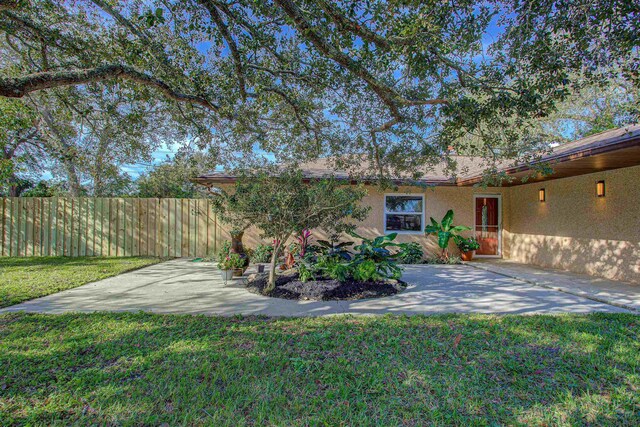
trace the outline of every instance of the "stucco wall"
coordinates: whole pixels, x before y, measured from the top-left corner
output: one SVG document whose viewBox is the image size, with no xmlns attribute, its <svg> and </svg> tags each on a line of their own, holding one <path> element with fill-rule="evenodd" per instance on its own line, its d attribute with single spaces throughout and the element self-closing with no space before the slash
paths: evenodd
<svg viewBox="0 0 640 427">
<path fill-rule="evenodd" d="M 509 258 L 516 261 L 569 270 L 614 279 L 640 283 L 640 166 L 609 171 L 519 186 L 510 188 L 510 206 L 505 215 L 510 219 L 503 232 L 504 243 L 509 249 Z M 596 184 L 597 180 L 605 180 L 606 196 L 602 198 L 596 197 Z M 542 203 L 538 201 L 538 191 L 541 187 L 546 189 L 546 201 Z"/>
</svg>

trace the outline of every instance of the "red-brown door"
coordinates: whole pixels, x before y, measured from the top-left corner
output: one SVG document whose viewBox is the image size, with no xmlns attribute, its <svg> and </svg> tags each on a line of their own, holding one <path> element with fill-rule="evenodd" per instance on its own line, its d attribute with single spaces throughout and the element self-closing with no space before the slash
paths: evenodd
<svg viewBox="0 0 640 427">
<path fill-rule="evenodd" d="M 500 255 L 500 201 L 498 196 L 475 196 L 475 236 L 481 246 L 476 252 L 477 255 L 483 255 L 496 256 Z"/>
</svg>

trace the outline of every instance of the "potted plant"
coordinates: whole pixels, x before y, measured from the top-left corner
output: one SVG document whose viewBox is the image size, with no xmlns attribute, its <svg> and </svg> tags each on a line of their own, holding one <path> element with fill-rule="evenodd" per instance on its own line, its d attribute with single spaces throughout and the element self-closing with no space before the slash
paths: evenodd
<svg viewBox="0 0 640 427">
<path fill-rule="evenodd" d="M 481 246 L 474 237 L 464 238 L 457 235 L 455 240 L 458 248 L 460 250 L 462 261 L 471 261 L 475 255 L 475 251 Z"/>
<path fill-rule="evenodd" d="M 229 263 L 229 267 L 233 270 L 233 276 L 238 277 L 242 276 L 247 267 L 245 264 L 245 259 L 239 254 L 232 252 L 230 252 L 228 256 Z"/>
<path fill-rule="evenodd" d="M 265 264 L 267 264 L 271 261 L 271 257 L 273 252 L 273 246 L 266 244 L 258 244 L 254 250 L 251 259 L 257 266 L 258 273 L 264 272 Z"/>
<path fill-rule="evenodd" d="M 250 261 L 248 255 L 245 250 L 243 245 L 242 240 L 244 233 L 244 229 L 240 228 L 234 228 L 229 232 L 232 239 L 231 244 L 230 252 L 238 254 L 242 260 L 243 264 L 242 267 L 248 267 Z"/>
<path fill-rule="evenodd" d="M 223 258 L 220 258 L 218 262 L 218 267 L 221 271 L 221 277 L 225 282 L 232 279 L 233 275 L 234 268 L 235 262 L 232 260 L 231 253 Z"/>
</svg>

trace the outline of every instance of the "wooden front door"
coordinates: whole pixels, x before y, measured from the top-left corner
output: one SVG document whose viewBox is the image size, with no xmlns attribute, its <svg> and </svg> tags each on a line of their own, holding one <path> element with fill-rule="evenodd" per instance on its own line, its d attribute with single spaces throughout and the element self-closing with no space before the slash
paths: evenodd
<svg viewBox="0 0 640 427">
<path fill-rule="evenodd" d="M 476 251 L 476 255 L 485 256 L 500 256 L 501 246 L 501 229 L 500 196 L 491 196 L 475 195 L 475 217 L 474 226 L 475 236 L 481 247 Z"/>
</svg>

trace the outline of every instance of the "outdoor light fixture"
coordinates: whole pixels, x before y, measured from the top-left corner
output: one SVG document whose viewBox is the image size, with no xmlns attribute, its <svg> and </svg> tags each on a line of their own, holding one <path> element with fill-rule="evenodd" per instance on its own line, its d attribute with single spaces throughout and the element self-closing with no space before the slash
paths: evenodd
<svg viewBox="0 0 640 427">
<path fill-rule="evenodd" d="M 545 188 L 541 188 L 539 191 L 539 201 L 541 202 L 545 202 L 546 198 Z"/>
<path fill-rule="evenodd" d="M 603 180 L 599 180 L 601 181 L 597 181 L 596 186 L 596 191 L 597 197 L 605 197 L 605 181 Z"/>
</svg>

